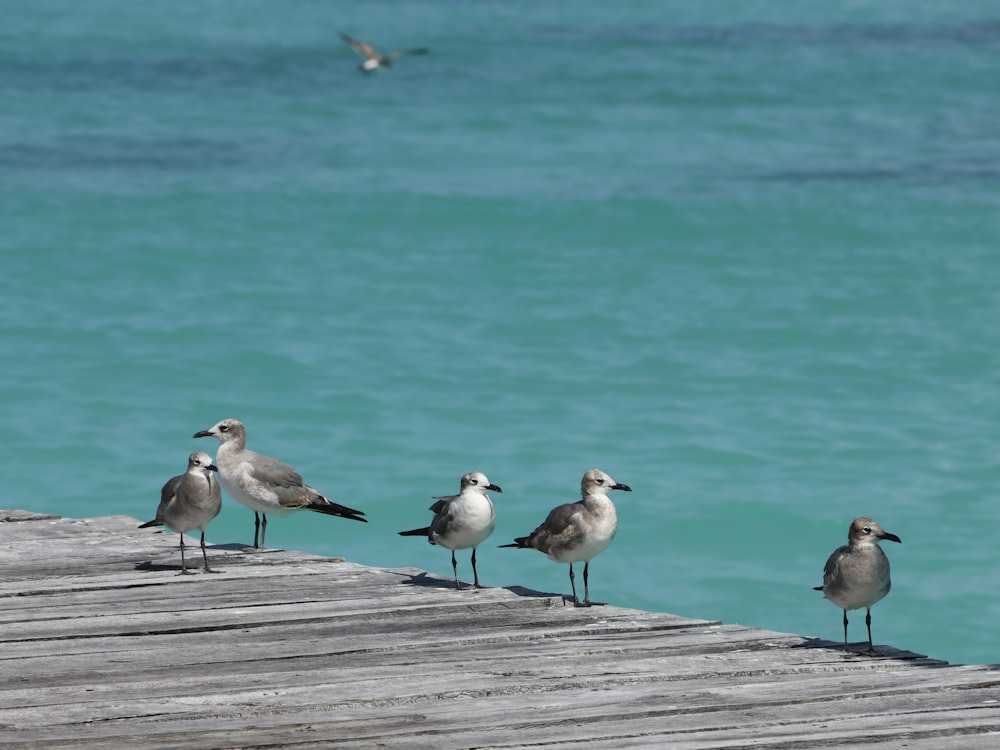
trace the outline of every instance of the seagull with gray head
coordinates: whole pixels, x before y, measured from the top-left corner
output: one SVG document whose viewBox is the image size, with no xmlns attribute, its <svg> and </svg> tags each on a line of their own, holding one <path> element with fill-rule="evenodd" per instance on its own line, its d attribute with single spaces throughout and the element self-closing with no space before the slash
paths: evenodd
<svg viewBox="0 0 1000 750">
<path fill-rule="evenodd" d="M 502 489 L 493 483 L 481 472 L 469 472 L 461 478 L 459 495 L 435 497 L 436 502 L 429 509 L 435 514 L 430 526 L 401 532 L 400 536 L 425 536 L 431 545 L 437 545 L 450 549 L 456 589 L 462 589 L 458 576 L 455 550 L 472 548 L 471 561 L 474 577 L 474 588 L 481 589 L 476 564 L 476 548 L 493 532 L 495 525 L 495 511 L 487 491 L 502 493 Z"/>
<path fill-rule="evenodd" d="M 843 610 L 844 651 L 850 653 L 847 636 L 848 626 L 847 611 L 866 607 L 866 620 L 869 644 L 868 655 L 879 655 L 873 645 L 871 631 L 871 607 L 889 593 L 891 586 L 889 560 L 879 545 L 879 541 L 886 540 L 901 543 L 901 539 L 894 534 L 884 531 L 878 523 L 868 517 L 861 517 L 853 520 L 849 530 L 848 543 L 835 550 L 826 562 L 824 573 L 824 584 L 813 589 L 823 592 L 825 597 Z"/>
<path fill-rule="evenodd" d="M 210 455 L 200 450 L 189 455 L 187 471 L 168 480 L 161 490 L 161 499 L 154 519 L 138 527 L 147 528 L 155 526 L 165 526 L 180 534 L 180 546 L 182 562 L 181 574 L 193 573 L 186 568 L 184 534 L 197 529 L 201 529 L 201 546 L 206 574 L 219 572 L 210 569 L 207 557 L 205 538 L 205 529 L 209 522 L 217 516 L 221 509 L 221 491 L 215 476 L 217 470 Z"/>
<path fill-rule="evenodd" d="M 221 485 L 232 498 L 255 511 L 255 525 L 254 548 L 263 548 L 266 534 L 267 515 L 287 516 L 296 511 L 307 510 L 367 523 L 363 512 L 333 502 L 303 481 L 302 477 L 290 466 L 276 459 L 258 454 L 246 448 L 246 432 L 244 426 L 238 419 L 223 419 L 210 429 L 196 432 L 193 437 L 216 437 L 220 443 L 215 459 Z"/>
<path fill-rule="evenodd" d="M 575 607 L 585 607 L 600 603 L 589 601 L 589 562 L 611 543 L 617 530 L 617 515 L 615 506 L 608 495 L 611 490 L 632 491 L 628 485 L 618 483 L 602 470 L 594 468 L 584 473 L 581 484 L 582 500 L 561 505 L 551 510 L 543 523 L 528 536 L 516 538 L 513 543 L 501 547 L 529 548 L 539 550 L 556 562 L 569 563 L 569 574 Z M 585 597 L 582 604 L 577 597 L 573 567 L 574 562 L 585 562 L 583 574 Z"/>
<path fill-rule="evenodd" d="M 387 54 L 381 54 L 371 46 L 343 33 L 339 33 L 342 40 L 353 48 L 364 60 L 357 68 L 367 75 L 380 69 L 388 69 L 392 67 L 394 61 L 404 56 L 423 55 L 428 54 L 430 50 L 426 48 L 418 48 L 394 51 Z"/>
</svg>

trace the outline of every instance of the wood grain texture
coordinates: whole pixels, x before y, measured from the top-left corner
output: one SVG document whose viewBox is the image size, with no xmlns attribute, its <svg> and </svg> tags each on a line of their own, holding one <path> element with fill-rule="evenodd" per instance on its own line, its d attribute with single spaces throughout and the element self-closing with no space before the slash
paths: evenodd
<svg viewBox="0 0 1000 750">
<path fill-rule="evenodd" d="M 957 666 L 881 645 L 889 658 L 846 657 L 837 643 L 753 628 L 616 607 L 572 608 L 561 597 L 520 588 L 455 591 L 453 582 L 415 569 L 378 569 L 296 552 L 246 550 L 238 545 L 211 545 L 210 559 L 224 574 L 179 576 L 177 536 L 136 529 L 138 520 L 124 517 L 68 519 L 19 511 L 0 511 L 0 747 L 16 749 L 268 748 L 389 747 L 781 748 L 899 746 L 919 749 L 1000 747 L 1000 667 Z"/>
</svg>

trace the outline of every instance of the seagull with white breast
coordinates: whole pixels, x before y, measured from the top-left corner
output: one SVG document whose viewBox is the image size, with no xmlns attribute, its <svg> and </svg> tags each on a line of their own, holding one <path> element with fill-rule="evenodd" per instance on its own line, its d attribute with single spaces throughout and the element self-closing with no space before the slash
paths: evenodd
<svg viewBox="0 0 1000 750">
<path fill-rule="evenodd" d="M 495 525 L 495 511 L 487 491 L 502 493 L 502 488 L 492 483 L 483 472 L 469 472 L 461 478 L 459 495 L 435 497 L 436 502 L 429 509 L 435 514 L 430 526 L 398 533 L 402 536 L 425 536 L 431 545 L 437 545 L 450 549 L 456 589 L 462 589 L 458 576 L 455 551 L 472 547 L 471 562 L 474 575 L 474 588 L 481 589 L 476 564 L 476 548 L 493 532 Z"/>
<path fill-rule="evenodd" d="M 424 55 L 430 53 L 428 48 L 417 48 L 393 51 L 387 54 L 381 54 L 371 46 L 346 34 L 340 33 L 342 40 L 353 48 L 364 60 L 357 67 L 367 75 L 380 69 L 390 69 L 396 60 L 404 56 Z"/>
<path fill-rule="evenodd" d="M 263 548 L 266 533 L 267 515 L 287 516 L 302 509 L 367 523 L 363 512 L 334 502 L 304 482 L 299 473 L 290 466 L 278 460 L 247 450 L 245 427 L 238 419 L 223 419 L 212 427 L 195 433 L 193 437 L 216 437 L 220 443 L 215 460 L 221 485 L 232 498 L 255 511 L 255 525 L 254 548 Z M 260 541 L 258 546 L 258 530 Z"/>
<path fill-rule="evenodd" d="M 528 536 L 516 538 L 513 544 L 500 545 L 504 547 L 529 548 L 541 551 L 554 561 L 568 564 L 574 605 L 578 607 L 587 607 L 599 603 L 589 601 L 589 562 L 611 543 L 617 530 L 617 515 L 615 506 L 608 494 L 612 490 L 632 491 L 628 485 L 618 483 L 602 470 L 595 468 L 584 473 L 581 483 L 581 501 L 560 505 L 551 510 L 543 523 Z M 573 567 L 574 562 L 585 562 L 583 574 L 585 596 L 582 603 L 577 597 Z"/>
</svg>

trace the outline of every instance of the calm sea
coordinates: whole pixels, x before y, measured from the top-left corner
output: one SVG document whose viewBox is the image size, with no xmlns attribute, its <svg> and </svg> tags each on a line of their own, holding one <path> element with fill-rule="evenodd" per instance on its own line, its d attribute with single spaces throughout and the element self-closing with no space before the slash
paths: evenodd
<svg viewBox="0 0 1000 750">
<path fill-rule="evenodd" d="M 841 612 L 811 589 L 854 517 L 869 514 L 904 541 L 887 545 L 895 587 L 873 613 L 875 640 L 958 662 L 998 663 L 1000 531 L 1000 12 L 994 2 L 628 2 L 209 0 L 187 3 L 0 1 L 0 312 L 3 483 L 0 505 L 77 516 L 124 514 L 151 519 L 164 480 L 182 471 L 190 451 L 216 447 L 191 435 L 228 416 L 247 424 L 250 448 L 291 462 L 321 492 L 369 513 L 368 526 L 307 514 L 272 521 L 268 541 L 378 566 L 418 566 L 449 576 L 449 552 L 394 533 L 427 522 L 431 495 L 455 493 L 461 473 L 481 469 L 499 486 L 497 531 L 478 556 L 483 582 L 565 592 L 568 570 L 533 552 L 493 548 L 531 530 L 554 504 L 575 499 L 582 472 L 596 465 L 635 490 L 618 494 L 619 537 L 591 566 L 592 596 L 617 604 L 839 639 Z M 401 59 L 392 71 L 364 77 L 340 30 L 386 49 L 429 46 L 431 55 Z M 208 534 L 217 542 L 251 541 L 252 513 L 229 500 Z M 864 639 L 863 613 L 853 613 L 851 639 Z"/>
</svg>

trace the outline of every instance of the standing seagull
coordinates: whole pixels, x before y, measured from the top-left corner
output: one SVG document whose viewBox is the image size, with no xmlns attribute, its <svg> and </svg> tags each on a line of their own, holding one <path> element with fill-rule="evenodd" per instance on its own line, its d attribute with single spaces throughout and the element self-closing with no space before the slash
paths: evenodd
<svg viewBox="0 0 1000 750">
<path fill-rule="evenodd" d="M 588 574 L 590 561 L 610 544 L 617 530 L 617 516 L 615 507 L 608 495 L 609 490 L 632 491 L 628 485 L 618 483 L 603 471 L 595 468 L 584 473 L 581 484 L 582 499 L 576 502 L 560 505 L 550 511 L 545 521 L 528 536 L 516 538 L 514 543 L 501 547 L 531 548 L 544 552 L 551 560 L 570 564 L 569 573 L 575 606 L 590 606 Z M 583 576 L 585 588 L 585 598 L 582 603 L 577 599 L 573 562 L 585 562 Z"/>
<path fill-rule="evenodd" d="M 403 56 L 428 54 L 430 50 L 426 48 L 419 48 L 395 51 L 384 55 L 380 53 L 372 47 L 343 33 L 339 33 L 342 39 L 364 58 L 363 62 L 358 65 L 359 69 L 367 75 L 381 68 L 390 69 L 395 60 Z"/>
<path fill-rule="evenodd" d="M 164 525 L 180 534 L 180 545 L 182 561 L 182 575 L 194 572 L 187 569 L 184 552 L 185 548 L 183 534 L 196 529 L 201 529 L 201 546 L 206 574 L 218 572 L 210 569 L 205 544 L 205 529 L 208 523 L 219 514 L 221 507 L 221 491 L 213 472 L 217 472 L 217 467 L 213 465 L 211 455 L 198 451 L 189 455 L 187 473 L 172 478 L 162 487 L 160 500 L 155 519 L 138 527 L 145 528 Z"/>
<path fill-rule="evenodd" d="M 246 449 L 246 432 L 243 424 L 235 419 L 224 419 L 209 429 L 195 433 L 193 437 L 215 437 L 221 442 L 216 457 L 220 482 L 231 497 L 255 511 L 255 527 L 254 548 L 263 548 L 268 514 L 284 517 L 303 509 L 365 522 L 364 513 L 333 502 L 303 481 L 302 477 L 291 467 L 277 460 Z M 261 541 L 258 546 L 258 530 Z"/>
<path fill-rule="evenodd" d="M 844 651 L 850 653 L 847 637 L 848 623 L 847 611 L 864 607 L 866 611 L 866 620 L 869 642 L 868 654 L 877 655 L 872 642 L 870 608 L 889 592 L 891 585 L 889 560 L 878 544 L 883 539 L 901 543 L 899 536 L 884 531 L 878 523 L 868 517 L 855 518 L 849 530 L 848 544 L 840 547 L 832 553 L 825 565 L 823 586 L 813 588 L 823 592 L 826 598 L 844 610 Z"/>
<path fill-rule="evenodd" d="M 430 544 L 436 544 L 451 550 L 456 589 L 461 589 L 457 571 L 455 551 L 472 547 L 471 563 L 474 574 L 474 588 L 481 589 L 476 566 L 476 547 L 489 537 L 495 526 L 495 511 L 487 491 L 502 493 L 502 489 L 489 481 L 486 475 L 480 472 L 470 472 L 461 477 L 460 494 L 449 496 L 435 497 L 436 502 L 429 508 L 435 515 L 429 527 L 400 532 L 400 536 L 426 536 Z"/>
</svg>

